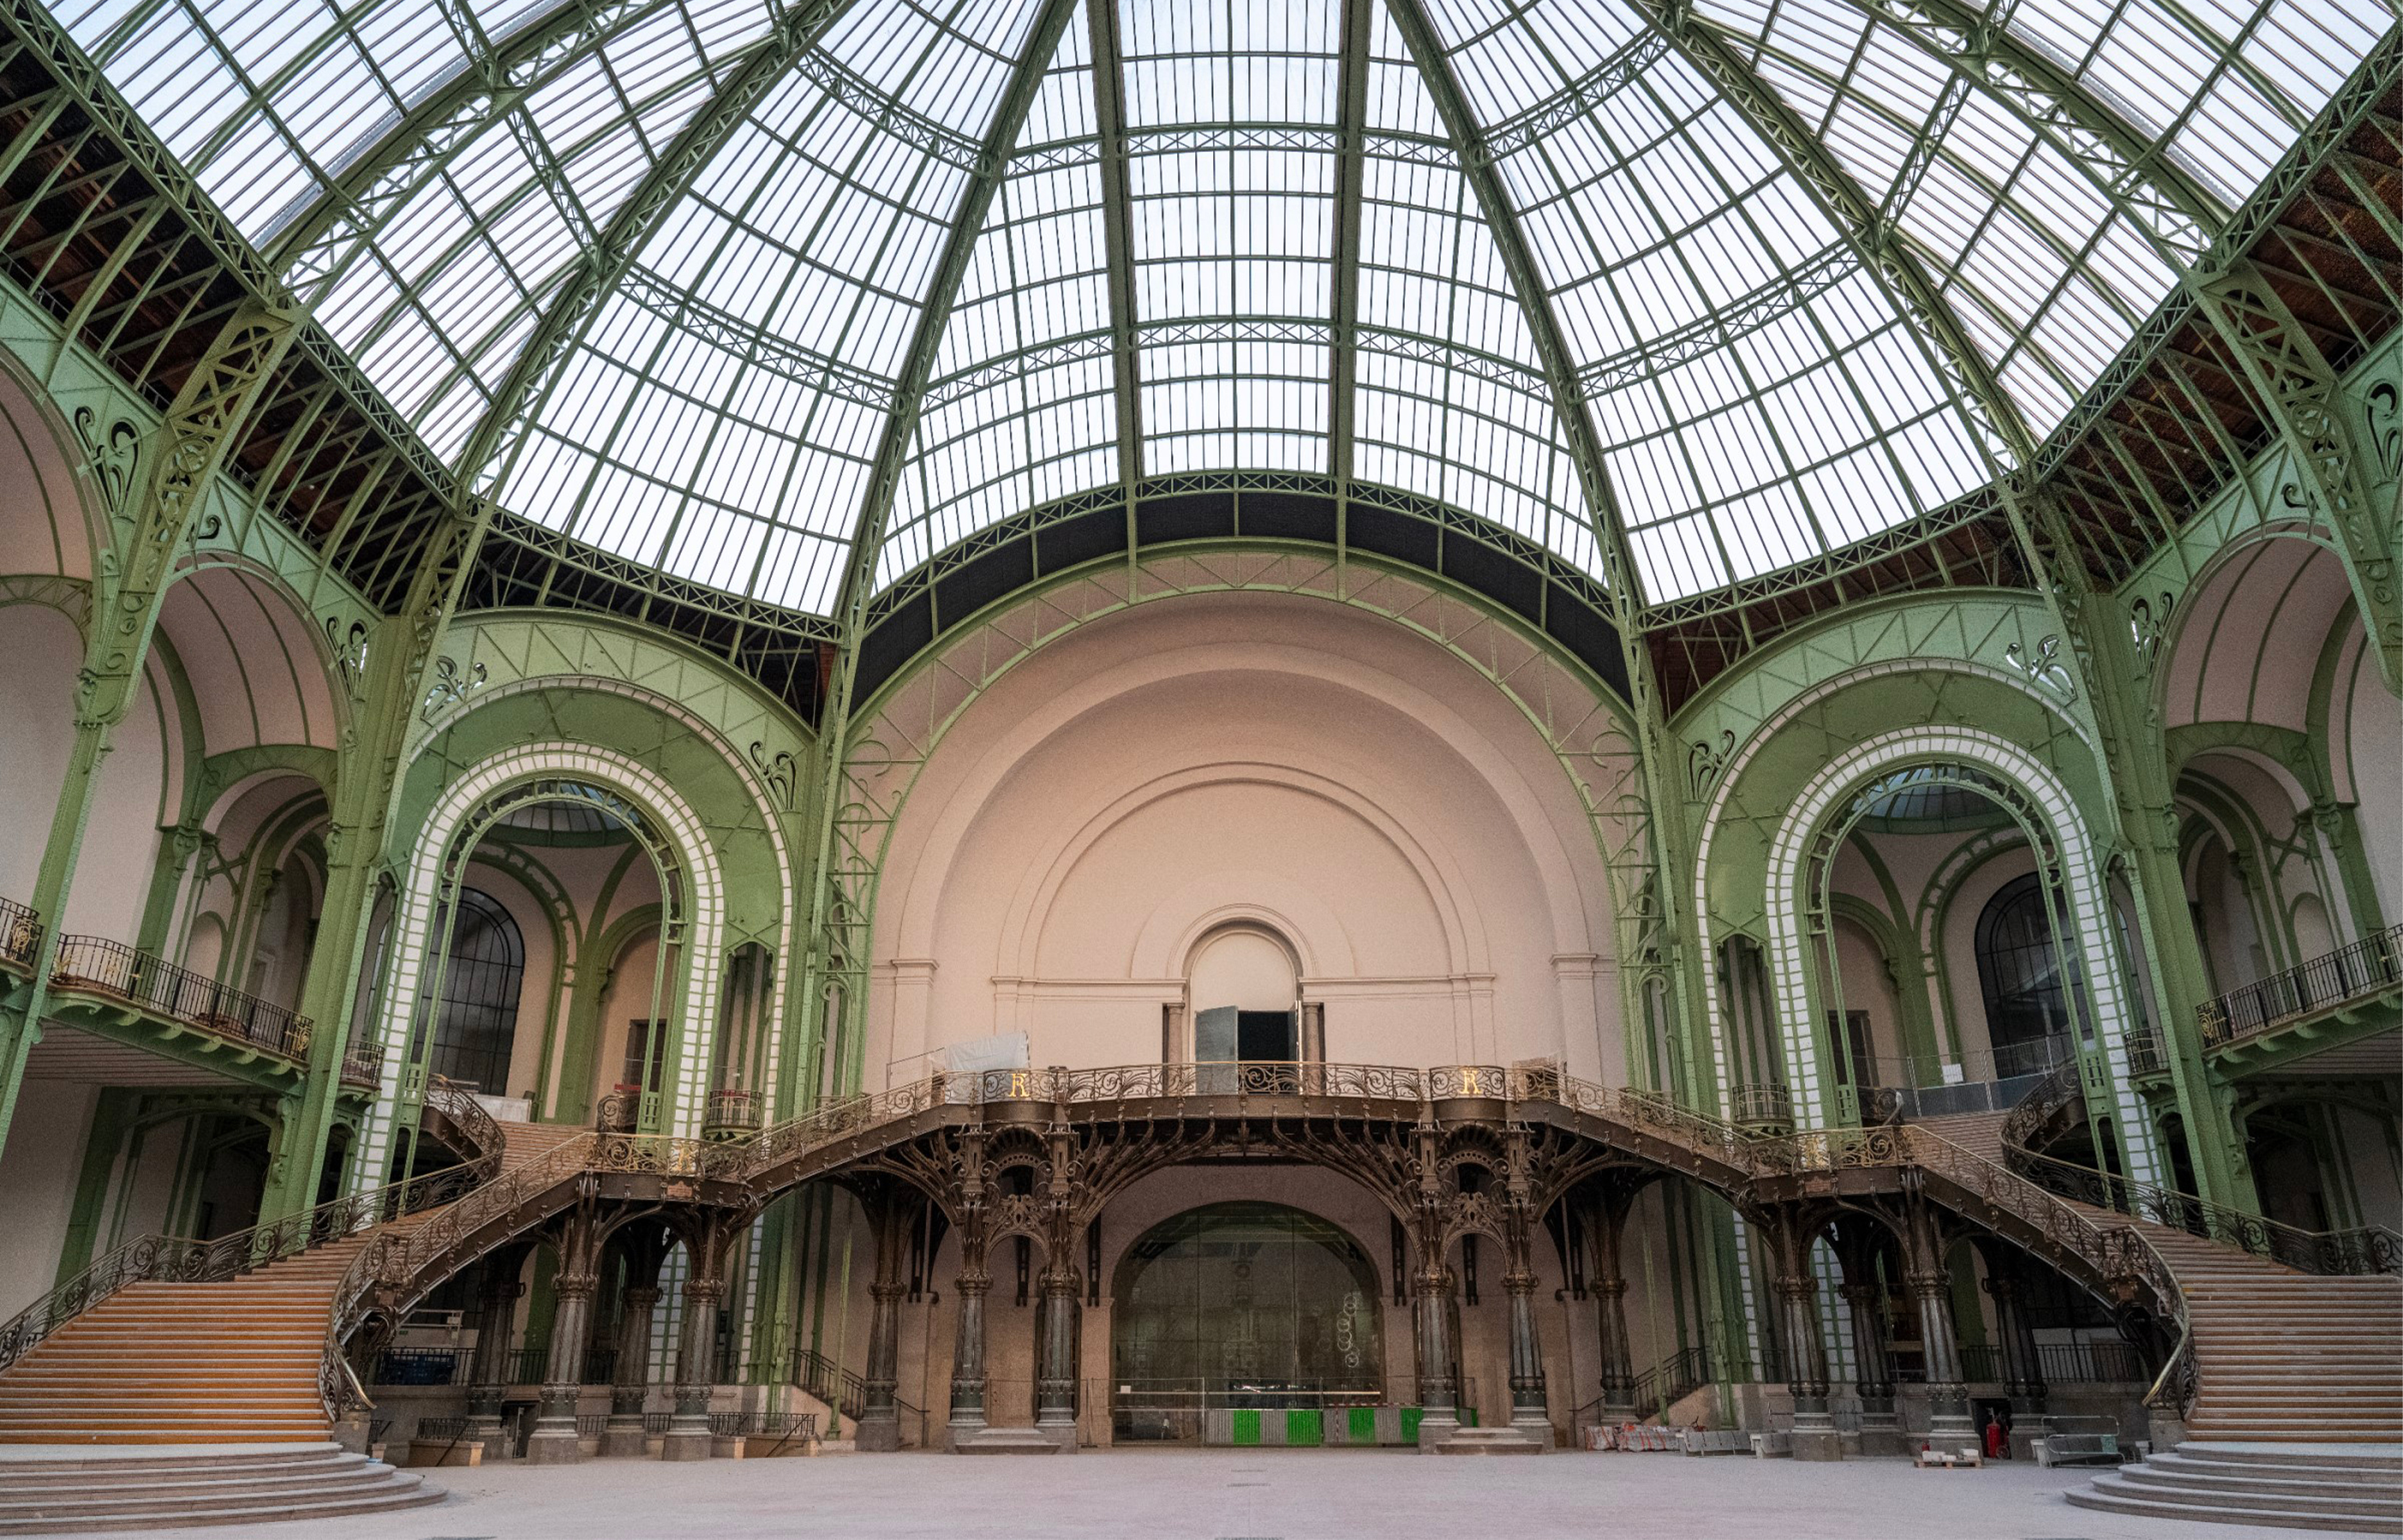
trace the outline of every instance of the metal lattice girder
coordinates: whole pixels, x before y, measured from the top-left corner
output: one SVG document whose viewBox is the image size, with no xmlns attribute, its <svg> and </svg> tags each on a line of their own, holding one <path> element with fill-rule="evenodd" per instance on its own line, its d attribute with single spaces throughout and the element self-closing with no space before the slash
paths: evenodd
<svg viewBox="0 0 2403 1540">
<path fill-rule="evenodd" d="M 810 969 L 802 995 L 809 1010 L 819 1012 L 826 978 L 843 979 L 843 1011 L 855 1014 L 863 1000 L 874 890 L 882 855 L 881 821 L 863 815 L 845 787 L 850 715 L 862 636 L 884 528 L 905 471 L 926 384 L 957 293 L 1053 50 L 1076 13 L 1077 0 L 1043 0 L 965 186 L 896 386 L 900 408 L 887 417 L 869 488 L 854 531 L 836 612 L 844 642 L 819 730 L 824 757 L 819 834 L 813 870 Z M 821 1042 L 830 1040 L 840 1023 L 820 1020 Z"/>
<path fill-rule="evenodd" d="M 524 103 L 551 81 L 675 0 L 576 0 L 548 14 L 538 25 L 517 32 L 501 44 L 470 48 L 479 68 L 420 104 L 383 137 L 377 150 L 345 171 L 331 191 L 278 233 L 271 249 L 271 258 L 304 298 L 317 299 L 380 238 L 395 215 L 483 132 L 498 122 L 521 123 Z M 465 35 L 482 36 L 473 19 L 455 5 L 444 4 L 443 16 Z"/>
<path fill-rule="evenodd" d="M 2403 604 L 2396 594 L 2396 516 L 2373 506 L 2361 453 L 2346 419 L 2348 411 L 2337 372 L 2269 282 L 2246 262 L 2193 281 L 2202 307 L 2272 414 L 2298 477 L 2330 530 L 2354 580 L 2354 596 L 2381 656 L 2381 669 L 2390 685 L 2403 685 Z"/>
<path fill-rule="evenodd" d="M 2105 102 L 2041 53 L 2021 42 L 2004 21 L 1981 15 L 1959 0 L 1853 0 L 1861 9 L 1883 21 L 2013 110 L 2086 172 L 2099 188 L 2175 260 L 2192 262 L 2226 223 L 2227 208 Z"/>
<path fill-rule="evenodd" d="M 467 439 L 459 461 L 459 479 L 479 499 L 495 496 L 560 373 L 659 221 L 682 199 L 729 137 L 793 66 L 844 13 L 854 0 L 816 0 L 782 16 L 771 37 L 710 100 L 659 159 L 559 285 L 534 333 Z"/>
</svg>

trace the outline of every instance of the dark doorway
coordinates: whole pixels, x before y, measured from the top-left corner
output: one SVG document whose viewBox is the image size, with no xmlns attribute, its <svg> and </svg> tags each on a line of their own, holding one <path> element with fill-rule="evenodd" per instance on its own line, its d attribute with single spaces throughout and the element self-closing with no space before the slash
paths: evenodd
<svg viewBox="0 0 2403 1540">
<path fill-rule="evenodd" d="M 1262 1011 L 1242 1010 L 1237 1013 L 1237 1058 L 1245 1061 L 1293 1061 L 1299 1058 L 1294 1014 L 1289 1011 Z"/>
</svg>

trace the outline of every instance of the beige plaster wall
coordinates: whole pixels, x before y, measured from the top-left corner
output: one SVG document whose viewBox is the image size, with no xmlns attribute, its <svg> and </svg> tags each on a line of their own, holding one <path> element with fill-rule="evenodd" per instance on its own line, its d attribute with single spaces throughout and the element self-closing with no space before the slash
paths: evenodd
<svg viewBox="0 0 2403 1540">
<path fill-rule="evenodd" d="M 1163 1006 L 1233 1003 L 1188 999 L 1188 980 L 1198 946 L 1227 924 L 1252 924 L 1281 936 L 1299 962 L 1302 997 L 1326 1004 L 1327 1057 L 1338 1061 L 1430 1063 L 1560 1056 L 1580 1075 L 1624 1078 L 1604 874 L 1587 824 L 1558 762 L 1509 701 L 1442 650 L 1389 623 L 1320 601 L 1229 594 L 1162 602 L 1099 622 L 1034 654 L 969 707 L 928 762 L 895 828 L 879 898 L 870 1000 L 869 1084 L 922 1074 L 927 1053 L 990 1034 L 1027 1032 L 1035 1063 L 1108 1064 L 1158 1059 Z"/>
</svg>

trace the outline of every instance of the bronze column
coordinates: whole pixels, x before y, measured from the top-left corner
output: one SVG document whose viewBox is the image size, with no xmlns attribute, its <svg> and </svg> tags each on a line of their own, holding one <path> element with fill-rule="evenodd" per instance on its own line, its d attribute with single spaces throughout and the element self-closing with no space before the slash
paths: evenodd
<svg viewBox="0 0 2403 1540">
<path fill-rule="evenodd" d="M 647 1438 L 643 1420 L 648 1393 L 652 1330 L 660 1294 L 654 1266 L 649 1282 L 629 1286 L 622 1295 L 618 1325 L 610 1414 L 604 1429 L 600 1453 L 606 1457 L 642 1457 L 647 1453 Z"/>
<path fill-rule="evenodd" d="M 1624 1301 L 1627 1286 L 1622 1269 L 1620 1248 L 1626 1208 L 1606 1200 L 1594 1205 L 1592 1214 L 1595 1274 L 1591 1286 L 1596 1296 L 1600 1358 L 1601 1419 L 1607 1423 L 1632 1422 L 1638 1414 L 1633 1403 L 1634 1371 Z"/>
<path fill-rule="evenodd" d="M 1930 1439 L 1941 1449 L 1966 1448 L 1978 1442 L 1964 1375 L 1952 1294 L 1952 1283 L 1936 1219 L 1924 1202 L 1914 1204 L 1910 1219 L 1911 1255 L 1906 1286 L 1916 1303 L 1921 1325 L 1925 1377 L 1930 1402 Z"/>
<path fill-rule="evenodd" d="M 714 1388 L 716 1329 L 726 1286 L 715 1247 L 694 1247 L 691 1254 L 695 1269 L 683 1284 L 684 1313 L 678 1348 L 674 1409 L 660 1457 L 674 1461 L 702 1460 L 712 1456 L 712 1438 L 708 1418 Z"/>
<path fill-rule="evenodd" d="M 1076 1410 L 1077 1371 L 1076 1356 L 1080 1324 L 1082 1279 L 1078 1269 L 1063 1256 L 1049 1263 L 1040 1280 L 1042 1329 L 1039 1349 L 1037 1426 L 1052 1436 L 1065 1453 L 1077 1448 Z"/>
<path fill-rule="evenodd" d="M 516 1301 L 525 1291 L 519 1276 L 526 1251 L 514 1245 L 495 1254 L 485 1262 L 479 1293 L 479 1333 L 470 1362 L 467 1438 L 484 1442 L 483 1459 L 489 1464 L 515 1457 L 514 1441 L 505 1435 L 500 1419 L 507 1383 L 509 1350 Z"/>
<path fill-rule="evenodd" d="M 581 1458 L 576 1427 L 577 1410 L 590 1337 L 590 1306 L 598 1285 L 597 1274 L 586 1270 L 558 1272 L 553 1281 L 555 1303 L 548 1368 L 535 1426 L 526 1448 L 530 1464 L 575 1463 Z"/>
<path fill-rule="evenodd" d="M 1432 1451 L 1458 1428 L 1457 1388 L 1452 1370 L 1452 1349 L 1450 1320 L 1453 1278 L 1439 1255 L 1423 1247 L 1420 1267 L 1414 1278 L 1421 1419 L 1418 1443 L 1423 1450 Z"/>
</svg>

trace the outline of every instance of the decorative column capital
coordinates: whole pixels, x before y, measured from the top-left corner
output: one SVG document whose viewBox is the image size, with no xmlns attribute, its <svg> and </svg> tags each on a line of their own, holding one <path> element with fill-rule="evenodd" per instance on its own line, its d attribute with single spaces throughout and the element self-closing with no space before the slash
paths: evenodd
<svg viewBox="0 0 2403 1540">
<path fill-rule="evenodd" d="M 1875 1304 L 1879 1291 L 1876 1285 L 1868 1283 L 1846 1283 L 1840 1286 L 1839 1293 L 1847 1302 L 1856 1307 L 1868 1308 Z"/>
<path fill-rule="evenodd" d="M 622 1299 L 624 1308 L 630 1311 L 646 1311 L 654 1308 L 663 1292 L 656 1285 L 639 1285 L 627 1288 L 623 1293 Z"/>
<path fill-rule="evenodd" d="M 695 1276 L 687 1279 L 683 1285 L 683 1297 L 690 1304 L 715 1306 L 723 1301 L 726 1291 L 726 1283 L 722 1278 Z"/>
<path fill-rule="evenodd" d="M 598 1275 L 591 1272 L 562 1272 L 555 1275 L 553 1281 L 554 1293 L 561 1299 L 590 1299 L 597 1290 L 599 1283 Z"/>
<path fill-rule="evenodd" d="M 1438 1263 L 1415 1269 L 1411 1276 L 1414 1288 L 1422 1295 L 1444 1295 L 1452 1292 L 1454 1283 L 1451 1269 Z"/>
<path fill-rule="evenodd" d="M 1790 1302 L 1806 1301 L 1815 1294 L 1815 1280 L 1809 1274 L 1780 1274 L 1774 1281 L 1774 1289 L 1780 1297 Z"/>
<path fill-rule="evenodd" d="M 1628 1283 L 1623 1277 L 1605 1277 L 1592 1280 L 1589 1285 L 1591 1292 L 1604 1298 L 1614 1300 L 1623 1298 L 1628 1290 Z"/>
<path fill-rule="evenodd" d="M 1949 1273 L 1938 1270 L 1921 1270 L 1909 1273 L 1905 1281 L 1907 1289 L 1916 1298 L 1940 1297 L 1949 1294 L 1952 1287 L 1952 1279 Z"/>
<path fill-rule="evenodd" d="M 955 1278 L 955 1290 L 965 1297 L 980 1297 L 991 1292 L 992 1279 L 989 1273 L 963 1271 Z"/>
<path fill-rule="evenodd" d="M 893 1303 L 903 1299 L 910 1293 L 907 1283 L 896 1282 L 876 1282 L 870 1283 L 868 1291 L 872 1300 L 882 1303 Z"/>
</svg>

